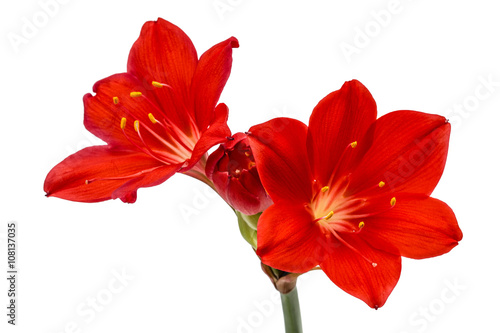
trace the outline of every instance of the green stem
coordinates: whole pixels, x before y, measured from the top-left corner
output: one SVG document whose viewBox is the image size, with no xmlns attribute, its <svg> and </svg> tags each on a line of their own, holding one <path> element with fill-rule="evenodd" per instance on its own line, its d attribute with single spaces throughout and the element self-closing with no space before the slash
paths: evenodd
<svg viewBox="0 0 500 333">
<path fill-rule="evenodd" d="M 285 324 L 285 333 L 302 333 L 302 326 L 299 302 L 297 288 L 295 287 L 292 291 L 286 294 L 280 294 L 281 298 L 283 311 Z"/>
</svg>

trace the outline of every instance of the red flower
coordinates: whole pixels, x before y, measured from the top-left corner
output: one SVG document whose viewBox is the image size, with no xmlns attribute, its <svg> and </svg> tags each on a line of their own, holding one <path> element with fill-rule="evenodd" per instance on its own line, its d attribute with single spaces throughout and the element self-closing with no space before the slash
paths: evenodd
<svg viewBox="0 0 500 333">
<path fill-rule="evenodd" d="M 248 142 L 247 136 L 243 133 L 236 133 L 230 138 L 208 157 L 206 168 L 206 175 L 214 184 L 216 190 L 225 201 L 236 210 L 247 215 L 253 215 L 264 211 L 272 202 L 262 185 L 256 168 L 254 158 Z"/>
<path fill-rule="evenodd" d="M 140 36 L 131 49 L 126 73 L 116 74 L 97 82 L 93 89 L 96 95 L 88 94 L 84 96 L 84 124 L 88 131 L 105 141 L 107 145 L 86 148 L 68 157 L 52 169 L 45 180 L 44 189 L 48 195 L 81 202 L 95 202 L 119 198 L 125 202 L 135 202 L 138 188 L 159 185 L 177 172 L 183 172 L 203 180 L 207 149 L 223 141 L 231 133 L 227 125 L 228 108 L 222 103 L 215 107 L 230 73 L 232 61 L 232 48 L 238 47 L 238 41 L 233 37 L 212 47 L 198 59 L 196 51 L 189 37 L 176 26 L 160 18 L 154 22 L 146 22 L 143 27 Z"/>
<path fill-rule="evenodd" d="M 265 264 L 280 270 L 296 273 L 304 273 L 319 265 L 334 283 L 348 293 L 366 302 L 370 307 L 377 308 L 383 305 L 399 279 L 401 267 L 401 256 L 418 259 L 436 256 L 446 253 L 456 246 L 462 235 L 453 212 L 444 202 L 429 197 L 441 177 L 446 161 L 450 129 L 450 124 L 441 116 L 412 111 L 396 111 L 376 119 L 376 104 L 368 90 L 358 81 L 345 82 L 341 89 L 330 94 L 320 101 L 311 115 L 309 127 L 293 119 L 279 118 L 251 128 L 249 138 L 262 182 L 274 202 L 260 217 L 257 229 L 257 253 Z"/>
</svg>

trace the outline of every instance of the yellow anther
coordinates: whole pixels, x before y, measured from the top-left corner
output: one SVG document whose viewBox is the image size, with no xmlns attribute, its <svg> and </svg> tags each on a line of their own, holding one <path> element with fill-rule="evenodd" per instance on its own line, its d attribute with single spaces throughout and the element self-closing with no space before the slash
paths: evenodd
<svg viewBox="0 0 500 333">
<path fill-rule="evenodd" d="M 241 171 L 240 169 L 236 169 L 235 172 L 236 175 L 238 175 L 242 172 Z"/>
<path fill-rule="evenodd" d="M 140 121 L 136 120 L 134 122 L 134 128 L 136 132 L 139 132 L 139 122 Z"/>
<path fill-rule="evenodd" d="M 120 126 L 122 130 L 125 128 L 127 120 L 124 116 L 121 120 L 120 125 Z"/>
<path fill-rule="evenodd" d="M 362 221 L 358 224 L 358 228 L 360 229 L 364 227 L 365 225 L 366 224 Z"/>
<path fill-rule="evenodd" d="M 154 125 L 155 123 L 156 125 L 157 121 L 153 115 L 151 114 L 153 113 L 149 113 L 148 116 L 150 120 Z"/>
<path fill-rule="evenodd" d="M 245 153 L 245 156 L 250 157 L 250 155 L 251 155 L 249 151 L 245 151 L 244 155 Z"/>
<path fill-rule="evenodd" d="M 396 199 L 397 198 L 393 197 L 390 202 L 391 206 L 394 206 L 396 203 Z"/>
<path fill-rule="evenodd" d="M 355 148 L 357 145 L 357 141 L 355 141 L 350 144 L 351 146 L 351 148 Z"/>
<path fill-rule="evenodd" d="M 130 97 L 138 97 L 142 96 L 142 93 L 140 92 L 130 92 Z"/>
<path fill-rule="evenodd" d="M 156 81 L 152 81 L 152 85 L 157 88 L 162 88 L 163 86 L 164 85 Z"/>
<path fill-rule="evenodd" d="M 327 186 L 323 186 L 325 187 L 321 188 L 321 192 L 324 193 L 329 190 L 329 187 Z"/>
<path fill-rule="evenodd" d="M 117 97 L 113 97 L 113 101 L 115 105 L 119 103 L 119 98 Z"/>
<path fill-rule="evenodd" d="M 255 167 L 256 163 L 254 162 L 250 162 L 249 165 L 248 169 L 249 168 L 250 169 L 254 167 Z"/>
<path fill-rule="evenodd" d="M 381 181 L 380 181 L 378 185 L 380 188 L 384 187 L 385 186 L 385 182 Z"/>
<path fill-rule="evenodd" d="M 331 211 L 325 216 L 325 220 L 327 220 L 331 218 L 334 214 L 334 213 L 335 212 Z"/>
<path fill-rule="evenodd" d="M 87 180 L 85 180 L 85 184 L 88 185 L 89 183 L 89 181 Z"/>
</svg>

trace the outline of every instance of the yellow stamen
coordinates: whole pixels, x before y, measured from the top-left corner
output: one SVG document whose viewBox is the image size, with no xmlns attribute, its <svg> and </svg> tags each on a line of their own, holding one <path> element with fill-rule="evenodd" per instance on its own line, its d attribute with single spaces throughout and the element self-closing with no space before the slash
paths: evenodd
<svg viewBox="0 0 500 333">
<path fill-rule="evenodd" d="M 138 97 L 142 96 L 142 93 L 140 92 L 130 92 L 130 97 Z"/>
<path fill-rule="evenodd" d="M 117 97 L 113 97 L 113 101 L 115 105 L 119 103 L 119 98 Z"/>
<path fill-rule="evenodd" d="M 390 202 L 391 206 L 394 206 L 396 203 L 396 199 L 397 198 L 393 197 Z"/>
<path fill-rule="evenodd" d="M 237 169 L 235 171 L 236 176 L 237 174 L 238 176 L 241 172 L 241 170 Z"/>
<path fill-rule="evenodd" d="M 328 186 L 324 186 L 321 190 L 322 193 L 324 193 L 329 190 L 329 187 Z"/>
<path fill-rule="evenodd" d="M 250 162 L 249 165 L 249 169 L 253 168 L 254 166 L 255 168 L 256 163 L 254 162 Z"/>
<path fill-rule="evenodd" d="M 121 120 L 120 125 L 120 126 L 122 130 L 125 128 L 127 120 L 124 116 Z"/>
<path fill-rule="evenodd" d="M 154 125 L 155 123 L 156 125 L 157 121 L 153 115 L 151 114 L 153 113 L 149 113 L 148 116 L 150 120 Z"/>
<path fill-rule="evenodd" d="M 385 182 L 381 181 L 380 181 L 378 185 L 380 188 L 384 187 L 385 186 Z"/>
<path fill-rule="evenodd" d="M 355 141 L 350 144 L 352 148 L 355 148 L 357 145 L 357 141 Z"/>
<path fill-rule="evenodd" d="M 245 151 L 244 155 L 245 153 L 245 156 L 250 157 L 250 155 L 251 155 L 249 151 Z"/>
<path fill-rule="evenodd" d="M 136 132 L 139 132 L 139 122 L 140 121 L 136 120 L 134 122 L 134 128 Z"/>
<path fill-rule="evenodd" d="M 333 210 L 332 212 L 331 210 L 325 217 L 324 219 L 327 220 L 331 218 L 334 214 Z"/>
<path fill-rule="evenodd" d="M 359 228 L 360 229 L 364 227 L 365 225 L 366 224 L 362 221 L 361 221 L 358 226 Z"/>
<path fill-rule="evenodd" d="M 163 86 L 162 84 L 156 81 L 152 81 L 152 85 L 157 88 L 162 88 Z"/>
<path fill-rule="evenodd" d="M 89 183 L 89 181 L 87 180 L 85 180 L 85 184 L 88 185 Z"/>
</svg>

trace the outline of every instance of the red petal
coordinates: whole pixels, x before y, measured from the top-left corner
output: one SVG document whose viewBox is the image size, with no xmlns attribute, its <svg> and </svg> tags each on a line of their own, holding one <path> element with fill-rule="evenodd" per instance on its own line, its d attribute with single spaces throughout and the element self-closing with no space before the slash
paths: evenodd
<svg viewBox="0 0 500 333">
<path fill-rule="evenodd" d="M 305 273 L 318 265 L 321 254 L 320 241 L 325 237 L 312 221 L 312 218 L 305 208 L 300 206 L 294 206 L 278 203 L 266 209 L 260 217 L 258 222 L 257 241 L 257 254 L 261 259 L 263 263 L 274 268 L 293 273 Z"/>
<path fill-rule="evenodd" d="M 189 160 L 189 164 L 182 170 L 185 171 L 193 167 L 209 149 L 216 145 L 225 141 L 227 137 L 231 135 L 231 131 L 227 125 L 228 114 L 229 110 L 225 104 L 221 103 L 215 109 L 215 115 L 214 119 L 209 128 L 202 132 L 200 138 L 194 147 L 191 159 Z"/>
<path fill-rule="evenodd" d="M 160 18 L 156 21 L 146 22 L 143 26 L 140 36 L 131 49 L 128 61 L 128 72 L 137 77 L 144 87 L 148 89 L 156 101 L 167 114 L 169 119 L 186 133 L 190 133 L 190 118 L 194 117 L 190 97 L 190 88 L 198 61 L 196 50 L 188 36 L 178 27 Z M 171 86 L 158 88 L 152 86 L 153 80 Z"/>
<path fill-rule="evenodd" d="M 409 195 L 402 195 L 397 197 L 397 203 L 393 208 L 382 214 L 366 219 L 364 227 L 359 235 L 374 247 L 384 250 L 394 252 L 390 249 L 398 249 L 395 253 L 409 258 L 420 259 L 438 256 L 448 252 L 462 239 L 462 234 L 453 211 L 447 204 L 436 199 L 423 196 Z"/>
<path fill-rule="evenodd" d="M 134 44 L 130 52 L 128 62 L 128 72 L 137 77 L 146 84 L 150 85 L 152 81 L 156 81 L 170 85 L 173 89 L 179 93 L 186 105 L 188 105 L 188 93 L 198 60 L 196 51 L 190 39 L 180 28 L 169 22 L 160 18 L 156 21 L 146 22 L 143 26 L 139 38 Z"/>
<path fill-rule="evenodd" d="M 265 123 L 251 127 L 248 137 L 262 183 L 274 202 L 282 199 L 294 202 L 305 203 L 310 202 L 312 195 L 312 179 L 307 158 L 306 142 L 307 128 L 304 124 L 297 120 L 288 118 L 275 118 Z"/>
<path fill-rule="evenodd" d="M 251 203 L 245 202 L 246 206 L 245 210 L 248 212 L 241 211 L 248 215 L 256 214 L 263 211 L 272 204 L 272 201 L 265 191 L 263 187 L 259 176 L 256 168 L 252 168 L 251 170 L 243 172 L 243 170 L 239 180 L 242 186 L 253 196 L 259 200 L 256 202 L 248 201 Z"/>
<path fill-rule="evenodd" d="M 136 199 L 136 193 L 138 188 L 149 187 L 155 186 L 161 184 L 175 174 L 180 169 L 181 165 L 165 165 L 150 171 L 146 172 L 139 177 L 135 177 L 124 184 L 112 193 L 112 199 L 120 198 L 124 202 L 133 203 Z"/>
<path fill-rule="evenodd" d="M 364 242 L 356 235 L 342 234 L 342 238 L 350 245 L 360 252 L 363 256 L 359 254 L 343 244 L 339 244 L 339 246 L 328 249 L 328 253 L 320 266 L 327 275 L 336 285 L 349 294 L 362 300 L 371 307 L 376 309 L 384 305 L 386 301 L 399 279 L 401 270 L 401 256 L 395 255 L 374 249 Z M 376 263 L 376 268 L 371 264 Z"/>
<path fill-rule="evenodd" d="M 222 173 L 216 168 L 218 168 L 218 164 L 223 156 L 225 155 L 225 150 L 223 146 L 224 145 L 221 145 L 208 156 L 205 169 L 205 173 L 208 179 L 212 180 L 212 177 L 217 177 Z M 225 177 L 224 175 L 224 179 L 228 177 L 227 172 Z"/>
<path fill-rule="evenodd" d="M 381 117 L 373 124 L 364 140 L 373 142 L 359 164 L 350 177 L 351 182 L 346 194 L 349 195 L 375 185 L 382 181 L 386 184 L 380 191 L 420 193 L 430 195 L 441 177 L 446 161 L 450 129 L 450 125 L 442 116 L 413 111 L 395 111 Z"/>
<path fill-rule="evenodd" d="M 226 200 L 232 207 L 246 215 L 254 215 L 264 210 L 260 208 L 261 204 L 260 199 L 257 195 L 257 193 L 250 192 L 247 188 L 243 186 L 241 178 L 248 177 L 252 177 L 247 170 L 243 170 L 239 178 L 239 179 L 233 177 L 229 180 Z"/>
<path fill-rule="evenodd" d="M 108 146 L 96 146 L 83 149 L 65 159 L 53 168 L 48 174 L 44 184 L 44 189 L 48 196 L 53 196 L 73 201 L 84 202 L 97 202 L 119 197 L 125 202 L 134 202 L 136 197 L 136 190 L 140 187 L 152 186 L 164 181 L 179 169 L 179 166 L 166 166 L 144 154 L 132 151 L 112 149 Z M 113 193 L 122 186 L 119 196 Z"/>
<path fill-rule="evenodd" d="M 232 37 L 225 41 L 215 45 L 204 53 L 200 58 L 193 80 L 191 88 L 192 98 L 194 102 L 195 118 L 199 128 L 204 129 L 209 125 L 213 117 L 213 111 L 217 103 L 230 74 L 232 63 L 232 48 L 236 48 L 239 46 L 236 38 Z"/>
<path fill-rule="evenodd" d="M 322 186 L 328 184 L 333 170 L 340 162 L 342 167 L 337 171 L 339 175 L 344 167 L 348 167 L 351 154 L 350 150 L 347 155 L 343 154 L 347 146 L 351 143 L 362 139 L 370 125 L 376 120 L 377 114 L 375 101 L 369 91 L 356 79 L 345 83 L 341 89 L 331 93 L 321 100 L 315 108 L 309 120 L 308 145 L 309 158 L 312 162 L 313 174 Z"/>
</svg>

